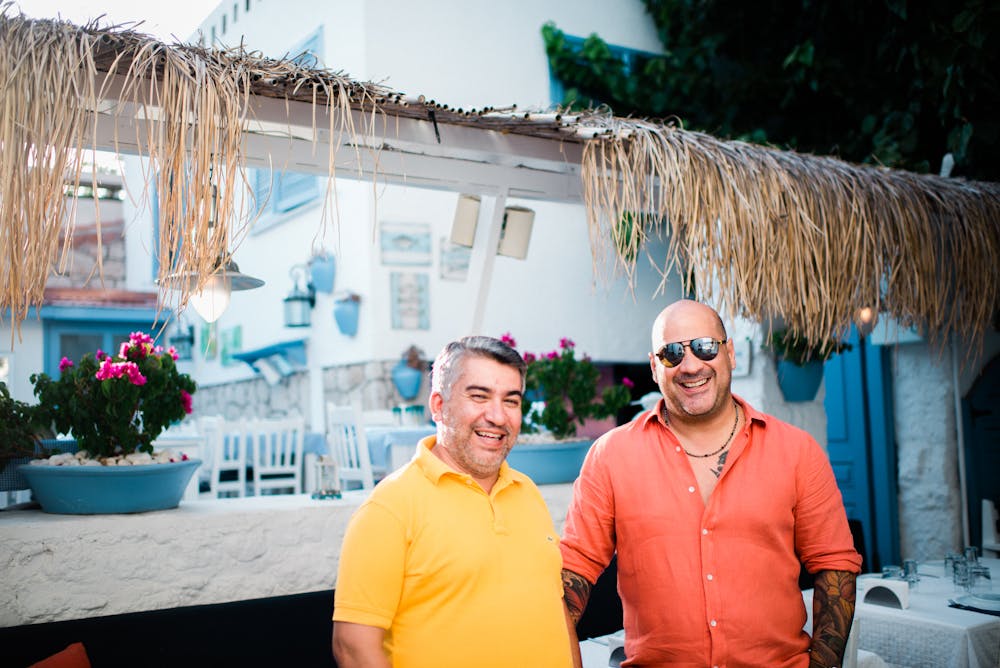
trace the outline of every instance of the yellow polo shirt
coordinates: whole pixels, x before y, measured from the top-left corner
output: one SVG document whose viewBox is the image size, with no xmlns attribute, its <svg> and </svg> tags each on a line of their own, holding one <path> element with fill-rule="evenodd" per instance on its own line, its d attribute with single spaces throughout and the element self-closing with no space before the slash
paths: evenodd
<svg viewBox="0 0 1000 668">
<path fill-rule="evenodd" d="M 570 644 L 563 610 L 559 540 L 544 500 L 532 480 L 502 463 L 499 478 L 489 495 L 467 474 L 456 472 L 431 453 L 437 437 L 424 438 L 413 461 L 381 482 L 351 519 L 341 548 L 333 619 L 387 629 L 384 646 L 394 666 L 407 668 L 467 666 L 506 668 L 529 666 L 536 668 L 571 666 Z"/>
</svg>

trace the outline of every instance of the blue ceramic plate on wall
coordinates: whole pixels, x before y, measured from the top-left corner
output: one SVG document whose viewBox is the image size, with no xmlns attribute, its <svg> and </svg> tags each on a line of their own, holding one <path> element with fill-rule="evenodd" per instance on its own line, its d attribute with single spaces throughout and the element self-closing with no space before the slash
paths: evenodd
<svg viewBox="0 0 1000 668">
<path fill-rule="evenodd" d="M 179 462 L 129 466 L 71 466 L 21 465 L 18 470 L 28 481 L 34 497 L 45 512 L 64 514 L 86 514 L 131 513 L 174 508 L 178 506 L 188 482 L 201 463 L 200 458 Z"/>
</svg>

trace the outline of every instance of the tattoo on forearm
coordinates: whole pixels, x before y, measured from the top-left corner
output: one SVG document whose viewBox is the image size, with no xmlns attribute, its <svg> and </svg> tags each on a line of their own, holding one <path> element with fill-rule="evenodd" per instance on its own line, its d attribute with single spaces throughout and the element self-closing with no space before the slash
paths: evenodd
<svg viewBox="0 0 1000 668">
<path fill-rule="evenodd" d="M 847 640 L 853 618 L 856 596 L 856 574 L 843 571 L 818 571 L 815 578 L 813 608 L 813 631 L 811 647 L 810 668 L 823 668 L 842 665 Z"/>
<path fill-rule="evenodd" d="M 593 585 L 582 576 L 572 571 L 566 569 L 562 569 L 561 574 L 566 604 L 571 618 L 574 624 L 578 623 L 586 607 Z"/>
</svg>

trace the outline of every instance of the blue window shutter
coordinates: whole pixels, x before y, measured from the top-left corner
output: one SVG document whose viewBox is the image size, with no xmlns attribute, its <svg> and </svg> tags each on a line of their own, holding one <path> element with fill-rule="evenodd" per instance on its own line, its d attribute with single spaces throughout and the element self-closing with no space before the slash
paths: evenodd
<svg viewBox="0 0 1000 668">
<path fill-rule="evenodd" d="M 289 211 L 314 199 L 318 196 L 318 190 L 316 178 L 313 174 L 293 173 L 281 173 L 276 179 L 272 196 L 272 210 L 281 213 Z"/>
</svg>

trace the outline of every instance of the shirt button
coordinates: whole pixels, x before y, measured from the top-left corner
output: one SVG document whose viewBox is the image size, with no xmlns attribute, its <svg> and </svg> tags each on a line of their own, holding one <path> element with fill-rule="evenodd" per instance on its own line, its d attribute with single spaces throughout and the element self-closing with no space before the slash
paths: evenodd
<svg viewBox="0 0 1000 668">
<path fill-rule="evenodd" d="M 688 489 L 689 492 L 691 493 L 695 492 L 695 488 L 694 486 L 690 486 Z"/>
<path fill-rule="evenodd" d="M 708 530 L 703 528 L 702 531 L 702 535 L 707 535 L 709 533 Z"/>
<path fill-rule="evenodd" d="M 706 575 L 707 580 L 712 581 L 714 578 L 714 576 L 710 573 Z"/>
<path fill-rule="evenodd" d="M 717 621 L 713 619 L 713 620 L 710 621 L 710 625 L 713 627 L 716 627 L 717 625 Z"/>
</svg>

